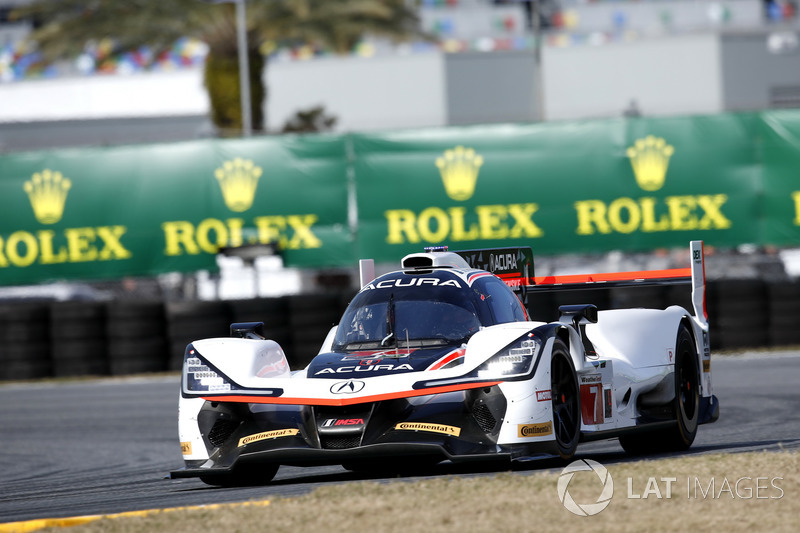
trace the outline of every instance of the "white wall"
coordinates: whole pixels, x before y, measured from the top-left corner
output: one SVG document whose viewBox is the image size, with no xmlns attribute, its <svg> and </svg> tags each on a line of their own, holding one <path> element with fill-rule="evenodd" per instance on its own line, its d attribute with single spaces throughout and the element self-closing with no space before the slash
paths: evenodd
<svg viewBox="0 0 800 533">
<path fill-rule="evenodd" d="M 390 55 L 370 58 L 344 57 L 320 58 L 312 61 L 274 62 L 268 64 L 266 74 L 268 94 L 266 116 L 269 129 L 278 129 L 298 110 L 324 104 L 327 113 L 338 117 L 336 131 L 363 131 L 394 128 L 441 126 L 446 124 L 445 87 L 443 57 L 439 52 L 407 55 Z"/>
<path fill-rule="evenodd" d="M 209 100 L 202 82 L 202 73 L 198 68 L 171 72 L 158 72 L 116 75 L 35 80 L 0 84 L 0 122 L 13 122 L 167 116 L 195 115 L 209 112 Z"/>
<path fill-rule="evenodd" d="M 717 113 L 723 110 L 720 64 L 720 42 L 717 34 L 709 33 L 637 40 L 629 43 L 615 43 L 596 46 L 546 47 L 543 51 L 543 77 L 546 120 L 556 120 L 616 116 L 620 116 L 634 98 L 642 113 L 649 116 L 676 114 Z"/>
</svg>

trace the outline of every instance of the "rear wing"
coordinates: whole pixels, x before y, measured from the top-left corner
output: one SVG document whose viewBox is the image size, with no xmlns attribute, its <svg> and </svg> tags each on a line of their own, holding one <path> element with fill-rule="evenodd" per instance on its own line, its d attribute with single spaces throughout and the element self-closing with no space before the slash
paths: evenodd
<svg viewBox="0 0 800 533">
<path fill-rule="evenodd" d="M 659 270 L 538 277 L 534 275 L 533 254 L 530 247 L 518 247 L 477 250 L 455 251 L 472 267 L 492 272 L 501 279 L 523 298 L 529 293 L 541 291 L 562 291 L 606 288 L 682 284 L 691 285 L 691 297 L 695 315 L 702 324 L 707 324 L 708 317 L 706 308 L 704 252 L 702 241 L 690 241 L 690 267 L 683 268 Z"/>
</svg>

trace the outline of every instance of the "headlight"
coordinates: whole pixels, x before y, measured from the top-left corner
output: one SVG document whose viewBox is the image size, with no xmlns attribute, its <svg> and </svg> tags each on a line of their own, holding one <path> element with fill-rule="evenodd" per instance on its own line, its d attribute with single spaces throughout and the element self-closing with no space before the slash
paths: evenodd
<svg viewBox="0 0 800 533">
<path fill-rule="evenodd" d="M 190 345 L 187 350 L 183 367 L 183 379 L 185 386 L 185 391 L 191 393 L 214 392 L 226 392 L 232 390 L 231 383 L 222 375 L 199 358 L 197 352 Z"/>
<path fill-rule="evenodd" d="M 493 356 L 476 370 L 478 377 L 484 379 L 505 379 L 525 375 L 531 372 L 537 354 L 540 348 L 540 342 L 527 334 Z"/>
</svg>

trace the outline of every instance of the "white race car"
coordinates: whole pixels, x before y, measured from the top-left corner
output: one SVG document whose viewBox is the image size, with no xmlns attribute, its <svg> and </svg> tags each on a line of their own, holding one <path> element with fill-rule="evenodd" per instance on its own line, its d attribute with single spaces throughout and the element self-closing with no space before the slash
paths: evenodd
<svg viewBox="0 0 800 533">
<path fill-rule="evenodd" d="M 179 408 L 179 435 L 186 468 L 172 472 L 172 477 L 197 477 L 211 485 L 269 483 L 281 465 L 341 465 L 353 470 L 379 468 L 387 470 L 490 458 L 513 460 L 550 457 L 572 458 L 580 441 L 618 437 L 624 449 L 632 453 L 686 449 L 692 444 L 699 425 L 718 419 L 718 403 L 712 392 L 702 242 L 691 242 L 691 268 L 664 271 L 535 278 L 530 248 L 452 252 L 433 250 L 404 257 L 400 270 L 372 279 L 369 262 L 362 261 L 362 287 L 307 368 L 293 373 L 279 344 L 260 335 L 262 323 L 232 324 L 230 337 L 193 341 L 186 349 Z M 560 319 L 550 323 L 530 321 L 521 300 L 537 291 L 690 282 L 694 308 L 598 310 L 592 303 L 559 307 Z"/>
</svg>

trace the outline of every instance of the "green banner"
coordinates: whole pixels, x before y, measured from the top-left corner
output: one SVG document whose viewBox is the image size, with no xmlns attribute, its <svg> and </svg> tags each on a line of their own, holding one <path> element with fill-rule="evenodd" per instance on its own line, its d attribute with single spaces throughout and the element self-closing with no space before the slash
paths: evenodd
<svg viewBox="0 0 800 533">
<path fill-rule="evenodd" d="M 279 247 L 287 265 L 305 267 L 353 266 L 360 257 L 388 263 L 428 245 L 448 244 L 453 250 L 528 245 L 539 255 L 579 252 L 636 251 L 684 247 L 689 240 L 702 239 L 710 246 L 734 247 L 745 243 L 800 247 L 800 110 L 662 118 L 627 118 L 587 121 L 422 129 L 369 134 L 288 136 L 21 153 L 0 156 L 0 286 L 63 279 L 98 279 L 215 269 L 220 249 L 271 243 Z"/>
<path fill-rule="evenodd" d="M 759 218 L 763 225 L 763 236 L 761 240 L 765 243 L 780 246 L 800 246 L 800 114 L 796 111 L 773 111 L 761 113 L 762 123 L 761 137 L 763 141 L 763 200 Z"/>
<path fill-rule="evenodd" d="M 571 123 L 455 128 L 354 136 L 355 170 L 358 195 L 359 229 L 359 253 L 386 261 L 426 245 L 445 243 L 454 248 L 468 248 L 529 245 L 539 254 L 617 250 L 651 250 L 656 248 L 683 246 L 691 239 L 704 239 L 711 245 L 726 246 L 759 241 L 758 214 L 760 175 L 756 137 L 757 115 L 747 114 L 675 119 L 625 119 Z"/>
<path fill-rule="evenodd" d="M 278 243 L 287 263 L 302 266 L 322 266 L 349 263 L 352 257 L 352 233 L 348 226 L 345 139 L 332 136 L 203 141 L 157 145 L 25 153 L 0 157 L 0 284 L 23 284 L 55 279 L 139 276 L 175 271 L 217 270 L 215 256 L 221 247 Z"/>
</svg>

